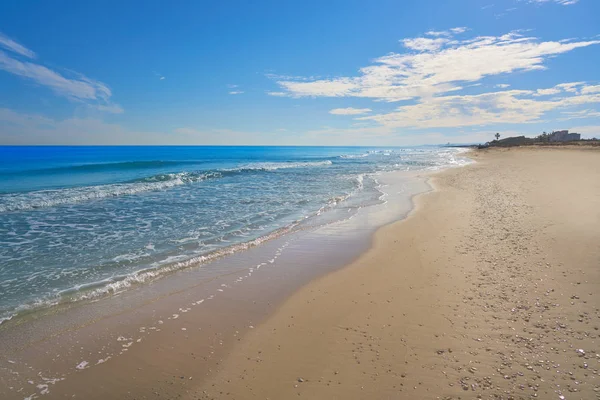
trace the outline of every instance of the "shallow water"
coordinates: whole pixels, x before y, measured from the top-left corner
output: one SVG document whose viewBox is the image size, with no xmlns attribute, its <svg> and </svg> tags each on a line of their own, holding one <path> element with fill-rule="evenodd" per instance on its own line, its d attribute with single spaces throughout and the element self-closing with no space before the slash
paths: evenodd
<svg viewBox="0 0 600 400">
<path fill-rule="evenodd" d="M 385 202 L 377 175 L 385 171 L 437 169 L 466 162 L 457 149 L 433 147 L 406 148 L 255 147 L 0 147 L 0 321 L 10 319 L 17 314 L 84 299 L 94 299 L 121 292 L 135 285 L 156 279 L 165 274 L 239 251 L 285 234 L 350 218 L 361 209 Z"/>
</svg>

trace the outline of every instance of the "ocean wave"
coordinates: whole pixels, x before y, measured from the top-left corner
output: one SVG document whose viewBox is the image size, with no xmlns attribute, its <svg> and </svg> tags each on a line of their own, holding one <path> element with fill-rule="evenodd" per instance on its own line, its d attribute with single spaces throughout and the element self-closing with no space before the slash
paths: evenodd
<svg viewBox="0 0 600 400">
<path fill-rule="evenodd" d="M 186 268 L 197 267 L 223 257 L 258 246 L 265 242 L 269 241 L 302 228 L 303 218 L 254 239 L 222 247 L 206 253 L 194 256 L 176 255 L 169 256 L 162 260 L 155 262 L 148 267 L 126 275 L 112 277 L 108 279 L 79 286 L 60 292 L 60 296 L 67 298 L 71 301 L 92 300 L 119 293 L 135 285 L 147 283 L 170 273 Z M 324 206 L 312 215 L 317 216 L 327 209 L 331 208 L 347 199 L 349 195 L 331 197 Z"/>
<path fill-rule="evenodd" d="M 66 205 L 127 195 L 132 195 L 144 192 L 169 189 L 178 186 L 200 182 L 209 179 L 215 179 L 234 174 L 249 172 L 272 171 L 283 169 L 315 167 L 333 165 L 329 159 L 324 161 L 304 162 L 266 162 L 246 164 L 236 168 L 210 171 L 169 173 L 159 174 L 128 182 L 102 185 L 19 193 L 0 194 L 0 213 L 18 211 L 25 211 L 42 208 Z"/>
<path fill-rule="evenodd" d="M 46 309 L 63 304 L 98 299 L 120 293 L 136 285 L 147 283 L 176 271 L 192 267 L 197 267 L 225 256 L 249 249 L 293 231 L 299 226 L 299 222 L 295 222 L 265 235 L 249 241 L 238 243 L 217 249 L 211 252 L 195 256 L 175 255 L 167 257 L 163 260 L 152 264 L 148 267 L 125 275 L 115 276 L 95 282 L 83 283 L 44 298 L 39 298 L 26 304 L 22 304 L 11 310 L 3 310 L 0 314 L 0 325 L 20 315 Z"/>
<path fill-rule="evenodd" d="M 384 150 L 368 150 L 367 152 L 359 154 L 348 154 L 339 156 L 339 158 L 346 159 L 350 159 L 363 158 L 371 156 L 389 156 L 393 154 L 397 154 L 398 153 L 394 150 L 382 149 Z"/>
<path fill-rule="evenodd" d="M 134 161 L 114 162 L 94 163 L 62 166 L 11 172 L 11 174 L 26 175 L 37 175 L 69 173 L 88 172 L 121 171 L 130 170 L 160 168 L 187 165 L 195 165 L 204 163 L 204 161 L 184 160 L 180 161 L 162 160 L 148 160 L 146 161 Z"/>
<path fill-rule="evenodd" d="M 371 153 L 364 153 L 362 154 L 351 154 L 343 155 L 339 156 L 339 158 L 346 159 L 351 159 L 368 157 Z"/>
<path fill-rule="evenodd" d="M 0 315 L 0 325 L 4 323 L 5 322 L 9 321 L 17 315 L 13 313 L 10 313 L 10 314 L 3 315 L 5 316 Z"/>
<path fill-rule="evenodd" d="M 354 178 L 354 181 L 358 190 L 362 190 L 363 188 L 364 174 L 360 174 Z"/>
<path fill-rule="evenodd" d="M 243 165 L 239 167 L 227 170 L 228 171 L 273 171 L 281 169 L 301 168 L 314 167 L 333 165 L 332 161 L 328 160 L 322 161 L 294 162 L 263 162 L 247 164 Z"/>
<path fill-rule="evenodd" d="M 170 174 L 161 174 L 131 182 L 105 185 L 72 188 L 21 193 L 4 194 L 0 196 L 0 212 L 25 211 L 41 208 L 72 204 L 88 201 L 135 194 L 143 192 L 168 189 L 173 187 L 220 177 L 222 175 L 216 172 L 200 173 L 181 172 Z"/>
<path fill-rule="evenodd" d="M 370 154 L 374 154 L 388 156 L 392 154 L 396 153 L 396 151 L 391 149 L 385 149 L 381 150 L 370 150 L 366 153 Z"/>
</svg>

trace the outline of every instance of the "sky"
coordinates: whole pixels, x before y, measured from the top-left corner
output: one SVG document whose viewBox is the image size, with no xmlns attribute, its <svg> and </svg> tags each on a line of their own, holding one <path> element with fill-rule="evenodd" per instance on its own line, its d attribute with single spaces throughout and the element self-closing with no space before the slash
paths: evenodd
<svg viewBox="0 0 600 400">
<path fill-rule="evenodd" d="M 589 138 L 600 137 L 600 0 L 399 0 L 177 1 L 24 1 L 0 3 L 0 144 L 265 145 L 364 145 L 379 146 L 487 142 L 498 132 L 504 137 L 518 135 L 534 136 L 546 131 L 568 129 Z"/>
</svg>

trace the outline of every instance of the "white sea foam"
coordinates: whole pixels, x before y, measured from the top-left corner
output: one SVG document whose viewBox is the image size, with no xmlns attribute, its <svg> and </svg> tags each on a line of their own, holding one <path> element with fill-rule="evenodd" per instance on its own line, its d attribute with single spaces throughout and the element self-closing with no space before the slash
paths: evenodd
<svg viewBox="0 0 600 400">
<path fill-rule="evenodd" d="M 358 189 L 361 190 L 363 189 L 364 174 L 359 174 L 355 179 L 355 180 L 357 183 Z"/>
<path fill-rule="evenodd" d="M 44 190 L 32 192 L 7 194 L 0 196 L 0 212 L 20 211 L 55 206 L 73 204 L 88 201 L 135 194 L 143 192 L 168 189 L 173 187 L 201 181 L 211 178 L 219 177 L 220 173 L 198 173 L 182 172 L 171 174 L 162 174 L 134 182 L 72 188 L 53 190 Z"/>
<path fill-rule="evenodd" d="M 355 154 L 341 155 L 340 158 L 345 159 L 351 159 L 368 157 L 371 153 L 365 153 L 361 154 Z"/>
<path fill-rule="evenodd" d="M 83 291 L 72 296 L 73 301 L 94 299 L 108 295 L 119 293 L 134 285 L 147 282 L 174 271 L 204 264 L 218 258 L 257 246 L 264 242 L 280 236 L 293 230 L 299 224 L 295 223 L 271 233 L 248 242 L 241 243 L 222 248 L 207 254 L 202 255 L 189 258 L 185 256 L 172 256 L 160 263 L 156 267 L 140 270 L 128 275 L 120 277 L 114 277 L 110 279 L 86 285 L 87 288 L 98 286 L 95 289 Z"/>
<path fill-rule="evenodd" d="M 75 368 L 80 370 L 85 369 L 88 365 L 89 363 L 87 361 L 83 361 L 79 363 Z"/>
<path fill-rule="evenodd" d="M 150 254 L 143 252 L 137 252 L 133 253 L 129 253 L 120 255 L 113 258 L 112 261 L 116 262 L 120 262 L 127 261 L 131 262 L 141 258 L 145 256 L 148 256 Z"/>
<path fill-rule="evenodd" d="M 46 384 L 40 384 L 36 385 L 37 388 L 42 396 L 49 393 L 48 385 Z"/>
<path fill-rule="evenodd" d="M 272 171 L 280 169 L 301 168 L 311 167 L 326 166 L 334 164 L 329 159 L 324 161 L 304 162 L 263 162 L 247 164 L 241 166 L 227 171 L 231 171 L 254 170 L 259 171 Z"/>
<path fill-rule="evenodd" d="M 3 317 L 0 317 L 0 325 L 5 322 L 11 320 L 14 316 L 15 318 L 15 314 L 11 314 Z"/>
</svg>

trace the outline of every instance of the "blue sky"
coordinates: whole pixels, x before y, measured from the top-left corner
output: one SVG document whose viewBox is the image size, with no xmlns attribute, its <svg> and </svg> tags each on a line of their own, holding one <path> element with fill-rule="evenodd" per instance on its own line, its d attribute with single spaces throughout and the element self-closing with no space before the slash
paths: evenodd
<svg viewBox="0 0 600 400">
<path fill-rule="evenodd" d="M 30 1 L 0 2 L 0 144 L 262 144 L 285 145 L 400 145 L 486 141 L 495 133 L 532 135 L 551 130 L 569 129 L 600 138 L 600 5 L 598 0 L 314 1 L 193 1 L 172 3 L 161 1 Z"/>
</svg>

